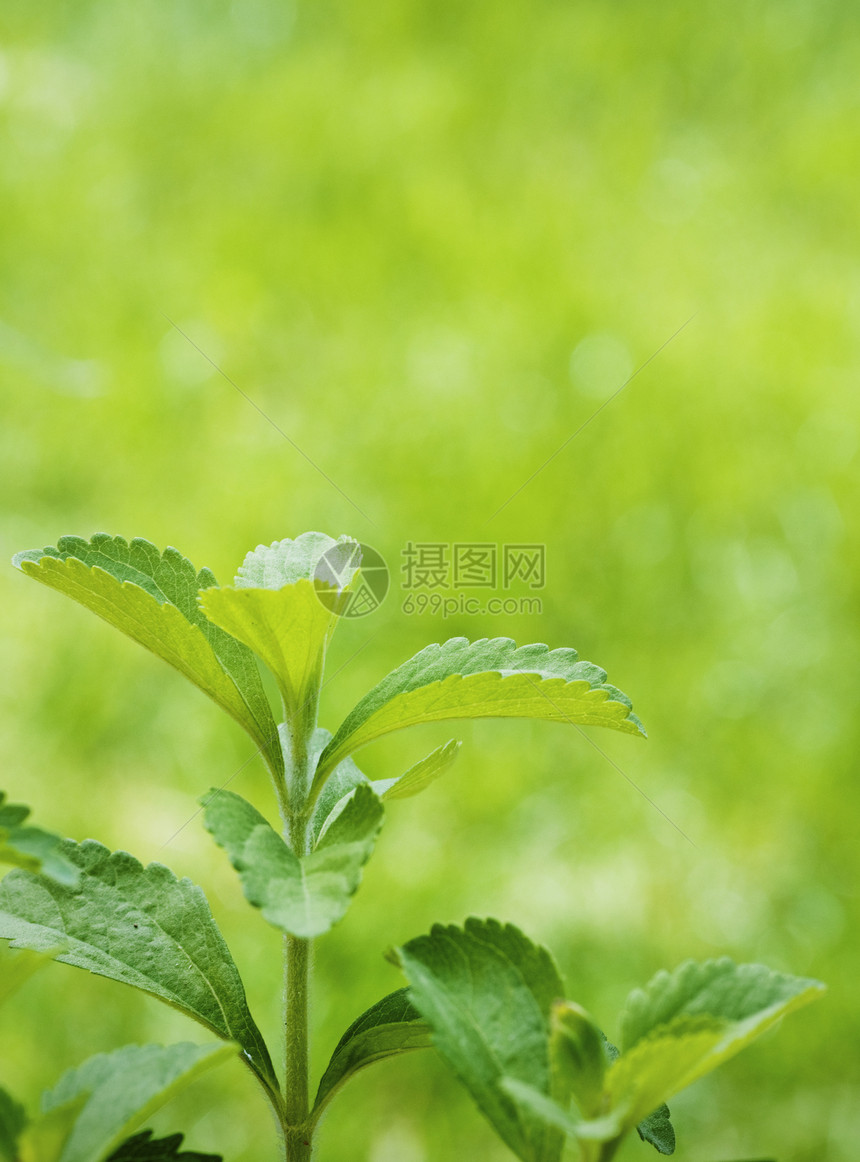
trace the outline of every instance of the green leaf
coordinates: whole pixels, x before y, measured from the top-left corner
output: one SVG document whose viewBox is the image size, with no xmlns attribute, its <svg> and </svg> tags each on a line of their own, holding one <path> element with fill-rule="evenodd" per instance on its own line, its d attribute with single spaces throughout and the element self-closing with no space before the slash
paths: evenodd
<svg viewBox="0 0 860 1162">
<path fill-rule="evenodd" d="M 706 1016 L 740 1024 L 750 1023 L 750 1027 L 758 1029 L 762 1019 L 772 1024 L 787 1012 L 807 1003 L 824 992 L 826 988 L 821 982 L 777 972 L 758 964 L 737 965 L 728 957 L 701 962 L 687 961 L 671 972 L 659 971 L 645 988 L 633 990 L 628 997 L 621 1018 L 622 1054 L 627 1053 L 636 1043 L 676 1018 L 684 1016 Z"/>
<path fill-rule="evenodd" d="M 606 1115 L 595 1115 L 587 1120 L 581 1120 L 557 1101 L 526 1083 L 507 1077 L 501 1083 L 501 1088 L 523 1107 L 532 1111 L 535 1116 L 569 1136 L 581 1141 L 611 1142 L 624 1136 L 625 1129 L 618 1111 L 613 1111 Z M 673 1154 L 675 1147 L 675 1136 L 668 1107 L 664 1103 L 636 1127 L 640 1138 L 650 1143 L 662 1154 Z M 603 1042 L 601 1049 L 607 1064 L 618 1057 L 618 1050 L 600 1034 Z M 556 1043 L 553 1048 L 557 1063 L 563 1071 L 572 1065 L 577 1075 L 576 1060 L 558 1063 L 557 1055 L 559 1047 Z M 574 1076 L 574 1097 L 578 1088 L 582 1092 L 582 1078 Z M 593 1102 L 586 1103 L 594 1108 Z M 601 1091 L 600 1102 L 604 1098 Z"/>
<path fill-rule="evenodd" d="M 359 543 L 349 536 L 342 535 L 336 540 L 321 532 L 307 532 L 294 539 L 285 539 L 267 546 L 261 545 L 247 554 L 236 578 L 236 586 L 277 590 L 303 579 L 313 581 L 320 570 L 320 579 L 342 589 L 352 581 L 360 565 Z M 323 569 L 318 569 L 324 555 L 327 559 Z"/>
<path fill-rule="evenodd" d="M 288 720 L 313 725 L 327 644 L 337 620 L 336 616 L 321 603 L 311 582 L 303 580 L 281 590 L 238 588 L 213 588 L 201 594 L 201 607 L 210 620 L 251 648 L 271 670 L 277 681 Z"/>
<path fill-rule="evenodd" d="M 384 801 L 414 796 L 423 790 L 442 775 L 454 762 L 459 752 L 462 742 L 451 739 L 414 765 L 403 775 L 394 779 L 377 781 L 372 784 L 376 792 Z"/>
<path fill-rule="evenodd" d="M 201 596 L 201 605 L 208 618 L 249 647 L 264 661 L 277 680 L 288 720 L 313 728 L 327 644 L 338 620 L 337 610 L 323 604 L 317 590 L 330 588 L 313 577 L 323 555 L 350 558 L 358 551 L 358 543 L 345 536 L 336 541 L 322 533 L 307 533 L 294 540 L 286 540 L 263 546 L 248 554 L 236 577 L 235 588 L 208 589 Z M 347 564 L 344 582 L 351 580 L 356 568 Z M 330 592 L 340 591 L 332 585 Z"/>
<path fill-rule="evenodd" d="M 39 871 L 65 885 L 73 887 L 77 885 L 79 877 L 77 869 L 59 854 L 60 837 L 35 827 L 19 825 L 30 815 L 30 809 L 24 805 L 5 804 L 5 793 L 0 790 L 0 862 L 34 871 Z"/>
<path fill-rule="evenodd" d="M 563 994 L 563 986 L 551 957 L 512 926 L 472 918 L 462 928 L 435 926 L 429 935 L 412 940 L 396 952 L 410 985 L 410 999 L 433 1030 L 434 1045 L 470 1092 L 474 1100 L 506 1144 L 523 1162 L 557 1162 L 564 1141 L 556 1129 L 511 1098 L 500 1084 L 505 1077 L 524 1082 L 549 1097 L 552 1083 L 549 1049 L 549 1015 L 553 1002 Z"/>
<path fill-rule="evenodd" d="M 42 1109 L 46 1115 L 70 1103 L 84 1100 L 57 1162 L 99 1162 L 123 1143 L 129 1134 L 161 1106 L 205 1071 L 233 1057 L 237 1051 L 236 1045 L 199 1045 L 180 1043 L 166 1047 L 158 1045 L 139 1046 L 130 1045 L 108 1054 L 98 1054 L 63 1076 L 55 1088 L 43 1096 Z"/>
<path fill-rule="evenodd" d="M 500 1087 L 521 1109 L 528 1110 L 539 1120 L 569 1136 L 577 1137 L 581 1123 L 568 1111 L 552 1098 L 525 1082 L 509 1077 L 503 1077 L 499 1083 Z"/>
<path fill-rule="evenodd" d="M 16 869 L 0 883 L 0 938 L 13 941 L 12 947 L 55 953 L 56 959 L 148 992 L 195 1019 L 220 1037 L 238 1042 L 255 1072 L 275 1092 L 278 1084 L 265 1043 L 249 1011 L 241 978 L 200 888 L 186 878 L 180 880 L 166 867 L 155 862 L 145 867 L 123 850 L 113 853 L 91 839 L 79 845 L 65 839 L 61 852 L 82 872 L 79 890 L 68 889 L 45 877 Z"/>
<path fill-rule="evenodd" d="M 676 1144 L 676 1135 L 670 1119 L 671 1117 L 669 1108 L 664 1102 L 636 1126 L 637 1133 L 641 1140 L 645 1141 L 654 1146 L 657 1151 L 668 1156 L 674 1152 Z M 617 1060 L 620 1055 L 618 1048 L 604 1037 L 604 1043 L 608 1061 L 611 1063 Z"/>
<path fill-rule="evenodd" d="M 315 1121 L 336 1092 L 361 1069 L 377 1061 L 412 1050 L 428 1048 L 433 1044 L 430 1028 L 410 1001 L 407 988 L 393 992 L 376 1003 L 349 1026 L 334 1051 L 319 1086 L 312 1115 Z"/>
<path fill-rule="evenodd" d="M 89 542 L 74 536 L 61 537 L 57 546 L 18 553 L 12 562 L 29 576 L 73 598 L 171 664 L 239 722 L 263 751 L 277 779 L 283 778 L 283 758 L 272 714 L 254 658 L 249 649 L 208 620 L 197 605 L 198 590 L 209 590 L 218 584 L 208 568 L 198 574 L 192 564 L 172 547 L 161 553 L 149 542 L 138 537 L 130 542 L 101 532 Z"/>
<path fill-rule="evenodd" d="M 659 972 L 645 989 L 633 991 L 622 1016 L 622 1054 L 607 1042 L 611 1064 L 604 1077 L 603 1116 L 578 1123 L 574 1132 L 580 1139 L 614 1142 L 635 1126 L 641 1137 L 665 1155 L 674 1152 L 675 1136 L 664 1101 L 728 1059 L 786 1014 L 818 997 L 824 989 L 820 982 L 777 973 L 759 965 L 737 965 L 727 958 L 700 963 L 686 962 L 672 973 Z"/>
<path fill-rule="evenodd" d="M 562 1092 L 572 1095 L 584 1117 L 595 1117 L 599 1114 L 603 1088 L 603 1081 L 609 1061 L 605 1046 L 606 1039 L 585 1010 L 572 1002 L 559 1000 L 552 1006 L 550 1024 L 550 1052 L 554 1070 L 559 1078 Z"/>
<path fill-rule="evenodd" d="M 772 971 L 761 965 L 737 965 L 727 958 L 699 963 L 687 961 L 672 973 L 660 972 L 644 990 L 636 990 L 629 996 L 622 1020 L 622 1054 L 609 1069 L 605 1082 L 611 1109 L 619 1111 L 626 1128 L 636 1124 L 668 1098 L 730 1058 L 786 1014 L 818 998 L 825 987 L 819 982 Z"/>
<path fill-rule="evenodd" d="M 676 1135 L 670 1119 L 670 1112 L 668 1106 L 664 1103 L 637 1125 L 636 1129 L 640 1138 L 655 1147 L 658 1152 L 664 1155 L 670 1155 L 674 1152 L 676 1144 Z"/>
<path fill-rule="evenodd" d="M 18 1141 L 21 1134 L 28 1123 L 28 1119 L 23 1106 L 13 1099 L 6 1090 L 0 1088 L 0 1162 L 15 1162 L 18 1158 Z"/>
<path fill-rule="evenodd" d="M 249 802 L 230 792 L 213 790 L 200 802 L 205 802 L 205 824 L 238 870 L 246 897 L 271 924 L 295 936 L 310 938 L 325 933 L 345 914 L 361 880 L 362 869 L 371 854 L 383 817 L 381 802 L 369 787 L 361 786 L 356 791 L 310 854 L 298 858 L 262 815 Z"/>
<path fill-rule="evenodd" d="M 152 1139 L 152 1130 L 146 1130 L 128 1138 L 105 1162 L 175 1162 L 223 1162 L 223 1155 L 202 1154 L 196 1151 L 187 1151 L 179 1152 L 184 1136 L 178 1133 L 159 1139 Z"/>
<path fill-rule="evenodd" d="M 388 675 L 352 709 L 321 757 L 313 792 L 318 791 L 330 771 L 348 754 L 388 732 L 416 724 L 455 718 L 494 717 L 531 717 L 580 725 L 606 726 L 629 733 L 644 734 L 644 728 L 632 712 L 629 699 L 614 687 L 605 683 L 606 673 L 590 662 L 579 661 L 575 649 L 550 649 L 541 643 L 518 648 L 510 638 L 482 639 L 471 644 L 466 638 L 454 638 L 442 645 L 430 645 Z"/>
<path fill-rule="evenodd" d="M 350 794 L 359 786 L 365 785 L 374 788 L 370 781 L 359 768 L 350 756 L 334 769 L 324 786 L 315 803 L 311 823 L 311 833 L 314 844 L 317 843 L 323 831 L 343 809 Z M 316 728 L 309 749 L 309 770 L 314 771 L 318 763 L 319 757 L 332 738 L 331 733 L 323 728 Z"/>
<path fill-rule="evenodd" d="M 392 779 L 370 782 L 351 757 L 344 759 L 329 776 L 315 803 L 311 826 L 312 834 L 315 842 L 343 809 L 355 788 L 362 785 L 369 786 L 384 802 L 417 794 L 447 770 L 455 759 L 462 743 L 452 739 L 417 763 L 403 775 Z M 311 749 L 310 769 L 315 770 L 320 754 L 332 737 L 331 732 L 318 728 L 315 732 Z"/>
</svg>

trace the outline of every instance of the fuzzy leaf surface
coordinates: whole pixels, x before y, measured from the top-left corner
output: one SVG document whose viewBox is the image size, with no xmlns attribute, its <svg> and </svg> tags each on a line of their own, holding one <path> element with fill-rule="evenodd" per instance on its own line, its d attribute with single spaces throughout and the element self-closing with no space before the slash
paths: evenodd
<svg viewBox="0 0 860 1162">
<path fill-rule="evenodd" d="M 19 1103 L 4 1089 L 0 1088 L 0 1162 L 16 1162 L 19 1156 L 18 1149 L 18 1141 L 22 1132 L 28 1123 L 28 1119 L 23 1106 Z"/>
<path fill-rule="evenodd" d="M 58 852 L 61 841 L 59 836 L 31 826 L 22 826 L 23 821 L 29 816 L 31 810 L 27 806 L 5 803 L 5 792 L 0 791 L 0 862 L 34 871 L 39 871 L 67 886 L 76 886 L 79 878 L 78 870 Z"/>
<path fill-rule="evenodd" d="M 634 1125 L 668 1098 L 730 1058 L 786 1014 L 821 996 L 824 986 L 819 982 L 772 971 L 761 965 L 738 965 L 726 958 L 698 963 L 687 961 L 672 973 L 659 972 L 645 989 L 631 992 L 622 1019 L 622 1052 L 607 1072 L 606 1085 L 612 1109 L 621 1112 L 625 1126 Z"/>
<path fill-rule="evenodd" d="M 575 649 L 550 649 L 541 643 L 519 647 L 508 638 L 484 639 L 473 642 L 456 637 L 441 645 L 430 645 L 388 675 L 356 705 L 339 728 L 320 760 L 317 781 L 317 790 L 328 773 L 345 756 L 390 731 L 417 724 L 456 718 L 495 717 L 529 717 L 581 725 L 607 726 L 627 733 L 644 734 L 644 728 L 632 712 L 629 698 L 614 687 L 605 683 L 606 672 L 591 663 L 579 660 Z"/>
<path fill-rule="evenodd" d="M 674 1153 L 676 1145 L 676 1137 L 668 1106 L 664 1102 L 637 1125 L 636 1129 L 640 1138 L 653 1146 L 660 1153 L 664 1155 L 670 1155 Z"/>
<path fill-rule="evenodd" d="M 551 957 L 512 926 L 472 918 L 462 928 L 434 926 L 429 936 L 419 937 L 396 951 L 410 985 L 410 999 L 432 1029 L 435 1047 L 465 1085 L 478 1106 L 507 1145 L 524 1162 L 558 1162 L 564 1137 L 531 1109 L 518 1103 L 501 1084 L 506 1077 L 525 1083 L 549 1097 L 552 1083 L 549 1049 L 549 1016 L 552 1003 L 563 994 L 563 986 Z"/>
<path fill-rule="evenodd" d="M 152 1130 L 145 1130 L 127 1139 L 105 1162 L 175 1162 L 224 1162 L 221 1155 L 204 1154 L 196 1151 L 179 1151 L 183 1140 L 183 1136 L 180 1132 L 161 1139 L 152 1139 Z"/>
<path fill-rule="evenodd" d="M 323 571 L 323 580 L 341 587 L 348 585 L 354 577 L 360 563 L 359 542 L 343 534 L 336 540 L 321 532 L 307 532 L 294 539 L 285 539 L 267 546 L 261 545 L 247 554 L 235 580 L 236 587 L 278 589 L 301 580 L 313 581 L 323 556 L 327 558 L 327 565 Z"/>
<path fill-rule="evenodd" d="M 644 989 L 634 989 L 628 997 L 621 1018 L 621 1053 L 626 1053 L 639 1041 L 676 1018 L 703 1016 L 722 1019 L 730 1023 L 758 1028 L 762 1018 L 771 1024 L 787 1012 L 809 1002 L 825 990 L 821 982 L 777 972 L 758 964 L 737 964 L 727 957 L 702 962 L 686 961 L 672 972 L 660 971 Z"/>
<path fill-rule="evenodd" d="M 247 555 L 238 572 L 234 588 L 210 589 L 201 594 L 201 606 L 208 618 L 253 650 L 265 663 L 276 678 L 289 719 L 313 724 L 327 645 L 337 622 L 337 609 L 325 606 L 316 591 L 324 587 L 336 595 L 340 584 L 349 584 L 356 570 L 351 563 L 360 546 L 350 538 L 342 537 L 337 541 L 321 533 L 312 532 L 265 546 L 261 545 Z M 314 577 L 324 555 L 337 567 L 338 576 L 322 566 L 330 586 Z"/>
<path fill-rule="evenodd" d="M 312 583 L 305 579 L 279 590 L 242 588 L 212 588 L 201 593 L 201 607 L 210 620 L 243 643 L 259 656 L 276 678 L 288 717 L 292 719 L 306 710 L 306 717 L 311 720 L 315 714 L 317 690 L 321 682 L 326 647 L 337 619 L 320 601 Z"/>
<path fill-rule="evenodd" d="M 17 553 L 13 563 L 29 576 L 68 595 L 171 664 L 237 720 L 260 747 L 276 774 L 283 775 L 283 763 L 275 724 L 253 655 L 248 648 L 206 618 L 197 604 L 198 591 L 218 586 L 214 576 L 208 568 L 197 572 L 192 564 L 172 547 L 162 553 L 148 541 L 138 538 L 129 541 L 102 533 L 87 541 L 75 536 L 60 537 L 57 546 Z"/>
<path fill-rule="evenodd" d="M 237 1051 L 237 1045 L 199 1045 L 180 1043 L 169 1046 L 151 1045 L 143 1046 L 129 1045 L 108 1054 L 98 1054 L 64 1075 L 55 1088 L 43 1095 L 42 1108 L 46 1115 L 70 1103 L 83 1101 L 70 1133 L 64 1144 L 58 1162 L 99 1162 L 123 1143 L 134 1129 L 203 1072 L 233 1057 Z"/>
<path fill-rule="evenodd" d="M 56 959 L 148 992 L 195 1019 L 223 1039 L 237 1042 L 260 1077 L 271 1087 L 278 1087 L 266 1045 L 249 1011 L 241 978 L 201 889 L 186 878 L 179 880 L 169 868 L 155 862 L 145 867 L 124 851 L 112 852 L 92 839 L 78 845 L 65 839 L 61 852 L 81 871 L 80 889 L 70 890 L 45 877 L 20 870 L 12 871 L 0 884 L 0 939 L 12 940 L 12 947 L 55 953 Z"/>
<path fill-rule="evenodd" d="M 317 1117 L 341 1086 L 360 1070 L 379 1060 L 413 1050 L 431 1047 L 433 1043 L 430 1027 L 408 998 L 408 989 L 404 988 L 389 994 L 363 1013 L 346 1031 L 336 1047 L 320 1083 L 312 1116 Z"/>
<path fill-rule="evenodd" d="M 299 858 L 251 803 L 230 792 L 212 790 L 205 799 L 205 824 L 238 871 L 246 897 L 272 925 L 298 937 L 309 938 L 325 933 L 345 914 L 361 880 L 363 866 L 370 857 L 384 816 L 381 802 L 369 787 L 359 787 L 310 854 Z"/>
</svg>

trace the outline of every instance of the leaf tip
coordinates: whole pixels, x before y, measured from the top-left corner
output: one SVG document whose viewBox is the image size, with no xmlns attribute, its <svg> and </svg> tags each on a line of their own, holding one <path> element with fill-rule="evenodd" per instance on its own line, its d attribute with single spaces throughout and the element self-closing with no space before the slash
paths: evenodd
<svg viewBox="0 0 860 1162">
<path fill-rule="evenodd" d="M 400 947 L 390 946 L 383 954 L 384 959 L 395 967 L 395 968 L 402 969 L 402 960 Z"/>
<path fill-rule="evenodd" d="M 23 565 L 27 562 L 37 563 L 44 554 L 42 550 L 23 550 L 13 555 L 11 562 L 13 566 L 21 571 L 25 572 Z"/>
<path fill-rule="evenodd" d="M 642 722 L 635 713 L 631 711 L 628 716 L 627 721 L 631 723 L 634 728 L 634 733 L 643 738 L 647 739 L 648 735 L 647 730 Z"/>
</svg>

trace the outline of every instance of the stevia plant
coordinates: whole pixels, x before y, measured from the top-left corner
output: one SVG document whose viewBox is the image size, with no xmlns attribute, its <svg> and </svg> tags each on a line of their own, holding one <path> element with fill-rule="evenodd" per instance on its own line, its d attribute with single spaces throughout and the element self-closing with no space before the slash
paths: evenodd
<svg viewBox="0 0 860 1162">
<path fill-rule="evenodd" d="M 473 918 L 462 927 L 439 927 L 389 953 L 409 982 L 356 1018 L 336 1046 L 313 1096 L 308 1071 L 311 945 L 343 917 L 358 887 L 390 801 L 417 794 L 451 767 L 461 744 L 451 739 L 396 778 L 373 782 L 355 765 L 354 752 L 384 735 L 412 725 L 458 718 L 524 717 L 645 734 L 628 698 L 572 649 L 458 638 L 424 648 L 368 691 L 332 735 L 317 724 L 328 642 L 360 581 L 360 545 L 349 538 L 310 533 L 249 552 L 231 587 L 219 587 L 209 569 L 198 572 L 178 551 L 102 534 L 16 555 L 21 571 L 75 599 L 176 667 L 247 730 L 269 770 L 280 817 L 277 827 L 238 794 L 215 788 L 202 797 L 204 823 L 239 874 L 246 899 L 283 935 L 283 963 L 271 968 L 284 977 L 283 1080 L 249 1008 L 242 980 L 200 888 L 156 862 L 144 868 L 130 853 L 110 851 L 92 839 L 77 844 L 25 826 L 26 808 L 0 805 L 0 860 L 16 865 L 0 885 L 0 938 L 27 952 L 6 955 L 0 974 L 30 970 L 20 956 L 57 960 L 138 988 L 177 1008 L 225 1044 L 127 1047 L 85 1061 L 44 1097 L 42 1116 L 30 1121 L 12 1097 L 0 1090 L 0 1162 L 91 1162 L 204 1157 L 178 1153 L 181 1135 L 155 1141 L 143 1126 L 155 1107 L 204 1069 L 238 1053 L 271 1108 L 288 1162 L 310 1159 L 316 1127 L 335 1095 L 359 1070 L 393 1055 L 432 1046 L 455 1072 L 508 1148 L 524 1162 L 557 1162 L 569 1144 L 584 1162 L 608 1162 L 631 1130 L 665 1155 L 676 1147 L 666 1100 L 739 1050 L 786 1013 L 820 995 L 820 983 L 722 959 L 684 965 L 632 994 L 622 1015 L 620 1051 L 582 1007 L 570 1000 L 551 956 L 512 926 Z M 271 671 L 281 695 L 283 722 L 277 723 L 261 680 L 257 658 Z"/>
</svg>

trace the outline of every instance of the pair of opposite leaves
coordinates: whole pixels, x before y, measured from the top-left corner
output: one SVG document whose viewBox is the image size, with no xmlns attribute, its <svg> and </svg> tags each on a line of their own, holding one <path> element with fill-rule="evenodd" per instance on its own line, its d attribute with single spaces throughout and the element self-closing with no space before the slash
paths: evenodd
<svg viewBox="0 0 860 1162">
<path fill-rule="evenodd" d="M 276 677 L 292 731 L 313 728 L 327 645 L 337 623 L 336 602 L 320 600 L 315 575 L 324 556 L 330 578 L 334 560 L 342 587 L 354 581 L 358 542 L 309 532 L 296 539 L 259 547 L 247 555 L 233 587 L 219 588 L 209 570 L 198 572 L 173 548 L 161 553 L 148 542 L 98 535 L 89 542 L 73 537 L 61 538 L 56 548 L 19 553 L 14 562 L 27 574 L 76 599 L 174 665 L 244 726 L 265 756 L 283 799 L 305 791 L 316 808 L 311 825 L 312 851 L 296 855 L 257 811 L 238 796 L 212 791 L 206 798 L 206 823 L 239 871 L 249 900 L 275 925 L 304 938 L 322 934 L 345 913 L 382 822 L 382 799 L 414 794 L 440 775 L 456 757 L 458 745 L 453 739 L 429 755 L 399 779 L 371 785 L 350 759 L 352 752 L 388 732 L 416 724 L 459 717 L 500 716 L 534 717 L 645 734 L 625 695 L 605 682 L 606 673 L 569 650 L 536 645 L 519 648 L 509 639 L 470 641 L 460 638 L 427 647 L 386 677 L 358 703 L 333 737 L 318 730 L 313 737 L 311 788 L 290 787 L 289 739 L 283 747 L 253 657 L 260 657 Z"/>
</svg>

